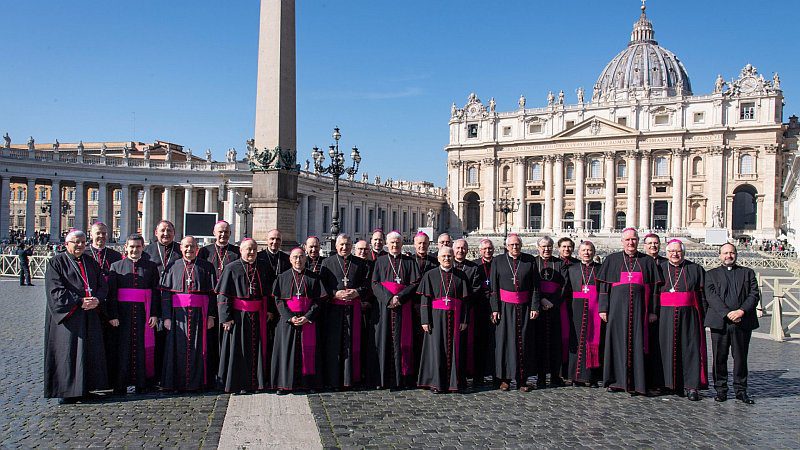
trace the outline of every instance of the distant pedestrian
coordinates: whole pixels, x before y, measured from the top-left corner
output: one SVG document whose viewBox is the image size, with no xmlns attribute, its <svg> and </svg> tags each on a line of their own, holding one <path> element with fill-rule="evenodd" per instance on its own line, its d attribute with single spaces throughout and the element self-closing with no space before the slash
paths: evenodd
<svg viewBox="0 0 800 450">
<path fill-rule="evenodd" d="M 26 249 L 24 243 L 20 243 L 16 251 L 16 254 L 18 257 L 20 269 L 19 274 L 20 286 L 28 285 L 26 286 L 34 286 L 31 282 L 31 276 L 30 272 L 29 257 L 33 256 L 32 246 Z"/>
</svg>

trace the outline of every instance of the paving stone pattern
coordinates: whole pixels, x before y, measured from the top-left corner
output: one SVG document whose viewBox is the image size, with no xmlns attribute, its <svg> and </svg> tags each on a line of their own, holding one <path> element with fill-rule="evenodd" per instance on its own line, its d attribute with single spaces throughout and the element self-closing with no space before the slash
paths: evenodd
<svg viewBox="0 0 800 450">
<path fill-rule="evenodd" d="M 217 447 L 229 396 L 212 394 L 178 395 L 151 394 L 122 397 L 108 397 L 85 403 L 70 405 L 58 405 L 56 399 L 44 399 L 42 379 L 43 349 L 44 293 L 42 280 L 37 280 L 35 287 L 19 287 L 17 282 L 6 279 L 0 282 L 0 356 L 0 447 L 9 448 L 141 447 Z"/>
</svg>

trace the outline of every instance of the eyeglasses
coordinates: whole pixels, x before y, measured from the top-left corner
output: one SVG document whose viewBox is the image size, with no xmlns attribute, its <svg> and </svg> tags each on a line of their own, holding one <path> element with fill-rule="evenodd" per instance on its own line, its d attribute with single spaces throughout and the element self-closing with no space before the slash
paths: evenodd
<svg viewBox="0 0 800 450">
<path fill-rule="evenodd" d="M 86 245 L 86 241 L 66 241 L 66 243 L 77 245 Z"/>
</svg>

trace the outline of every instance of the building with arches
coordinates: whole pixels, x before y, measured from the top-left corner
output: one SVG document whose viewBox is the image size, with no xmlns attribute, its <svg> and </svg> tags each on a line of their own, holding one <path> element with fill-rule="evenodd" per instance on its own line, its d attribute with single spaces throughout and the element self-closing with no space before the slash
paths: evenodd
<svg viewBox="0 0 800 450">
<path fill-rule="evenodd" d="M 452 211 L 451 229 L 490 234 L 502 231 L 505 218 L 493 205 L 501 196 L 521 200 L 521 208 L 508 217 L 510 229 L 520 233 L 558 233 L 566 231 L 612 233 L 627 227 L 668 231 L 700 238 L 715 224 L 727 228 L 732 236 L 745 235 L 769 240 L 779 235 L 784 213 L 781 191 L 789 154 L 797 149 L 796 139 L 785 136 L 788 125 L 783 123 L 783 94 L 777 72 L 766 78 L 750 63 L 727 81 L 721 75 L 698 85 L 712 87 L 711 91 L 696 94 L 687 70 L 678 56 L 657 43 L 653 26 L 643 8 L 626 47 L 607 64 L 588 93 L 578 87 L 576 103 L 565 102 L 563 92 L 547 94 L 547 106 L 529 109 L 523 96 L 512 111 L 498 112 L 494 97 L 485 105 L 473 92 L 462 107 L 452 104 L 449 125 L 447 200 Z"/>
</svg>

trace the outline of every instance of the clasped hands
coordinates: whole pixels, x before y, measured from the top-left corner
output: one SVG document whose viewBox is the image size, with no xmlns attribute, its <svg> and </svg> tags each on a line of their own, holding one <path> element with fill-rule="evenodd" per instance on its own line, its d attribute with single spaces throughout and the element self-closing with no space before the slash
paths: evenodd
<svg viewBox="0 0 800 450">
<path fill-rule="evenodd" d="M 396 295 L 392 297 L 388 304 L 388 308 L 392 309 L 397 307 L 401 304 L 399 296 L 396 296 Z"/>
<path fill-rule="evenodd" d="M 339 300 L 350 301 L 358 297 L 358 293 L 356 289 L 344 289 L 335 292 L 334 297 Z"/>
<path fill-rule="evenodd" d="M 429 324 L 424 324 L 423 323 L 422 328 L 424 332 L 430 334 L 433 327 Z M 466 323 L 461 323 L 459 326 L 459 331 L 464 331 L 468 328 L 468 324 Z"/>
<path fill-rule="evenodd" d="M 495 324 L 499 323 L 500 319 L 500 313 L 498 312 L 493 312 L 491 318 L 492 323 Z M 532 311 L 534 310 L 530 311 L 529 319 L 532 320 L 536 319 L 539 315 L 539 311 Z"/>
</svg>

